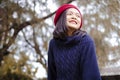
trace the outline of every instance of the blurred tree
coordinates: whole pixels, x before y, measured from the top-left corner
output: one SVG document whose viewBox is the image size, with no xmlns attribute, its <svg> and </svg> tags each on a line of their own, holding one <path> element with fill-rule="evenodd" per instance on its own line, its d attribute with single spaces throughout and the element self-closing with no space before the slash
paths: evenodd
<svg viewBox="0 0 120 80">
<path fill-rule="evenodd" d="M 0 67 L 0 80 L 32 80 L 32 76 L 33 78 L 35 74 L 34 75 L 31 69 L 32 67 L 32 66 L 30 63 L 29 66 L 27 62 L 29 58 L 29 57 L 24 54 L 26 53 L 21 52 L 18 60 L 14 58 L 14 57 L 12 53 L 7 56 L 4 57 L 4 63 L 3 61 Z"/>
<path fill-rule="evenodd" d="M 51 13 L 48 7 L 47 6 L 48 3 L 46 1 L 48 0 L 43 1 L 37 0 L 36 1 L 32 0 L 28 1 L 30 0 L 21 1 L 23 0 L 1 0 L 0 3 L 0 68 L 0 76 L 4 76 L 0 78 L 2 79 L 5 77 L 10 77 L 7 75 L 14 75 L 15 77 L 12 77 L 10 78 L 16 80 L 16 76 L 25 75 L 30 77 L 31 78 L 35 78 L 35 75 L 37 71 L 37 69 L 36 67 L 34 71 L 31 70 L 35 67 L 30 67 L 28 66 L 33 65 L 32 62 L 38 62 L 39 64 L 40 66 L 41 64 L 46 73 L 47 71 L 47 62 L 45 57 L 48 45 L 48 41 L 51 37 L 51 29 L 48 28 L 49 24 L 44 21 L 48 18 L 52 16 L 55 12 L 55 11 Z M 25 56 L 28 56 L 28 59 L 27 60 Z M 72 0 L 71 1 L 69 0 L 68 3 L 72 2 Z M 46 77 L 42 79 L 46 79 Z M 30 54 L 32 56 L 29 56 Z M 12 56 L 12 58 L 9 57 Z M 30 57 L 34 57 L 35 58 L 33 58 Z M 30 62 L 29 63 L 29 64 L 26 63 Z M 17 55 L 17 59 L 16 57 Z M 17 60 L 18 58 L 18 62 Z M 21 56 L 23 57 L 20 57 Z M 24 68 L 26 69 L 23 69 Z"/>
<path fill-rule="evenodd" d="M 86 1 L 82 0 L 83 1 L 79 0 L 77 4 L 79 4 L 77 5 L 83 8 L 81 8 L 83 11 L 84 26 L 83 28 L 88 31 L 93 38 L 94 38 L 96 45 L 98 59 L 100 68 L 107 66 L 120 65 L 120 64 L 117 64 L 120 59 L 119 60 L 120 54 L 119 56 L 120 52 L 120 37 L 119 39 L 120 35 L 120 30 L 119 32 L 120 28 L 120 1 L 118 0 L 94 0 L 96 1 L 90 0 L 84 0 Z"/>
</svg>

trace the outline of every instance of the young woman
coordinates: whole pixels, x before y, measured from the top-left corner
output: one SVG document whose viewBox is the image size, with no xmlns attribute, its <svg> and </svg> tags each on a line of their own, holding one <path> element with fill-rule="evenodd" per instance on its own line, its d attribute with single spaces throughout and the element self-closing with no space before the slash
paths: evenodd
<svg viewBox="0 0 120 80">
<path fill-rule="evenodd" d="M 78 8 L 75 6 L 71 4 L 65 4 L 60 7 L 57 11 L 54 19 L 55 29 L 53 33 L 53 40 L 52 38 L 49 44 L 48 57 L 48 80 L 101 80 L 101 79 L 98 66 L 96 57 L 96 53 L 95 49 L 94 42 L 90 36 L 84 31 L 81 30 L 82 24 L 82 17 L 80 12 Z"/>
</svg>

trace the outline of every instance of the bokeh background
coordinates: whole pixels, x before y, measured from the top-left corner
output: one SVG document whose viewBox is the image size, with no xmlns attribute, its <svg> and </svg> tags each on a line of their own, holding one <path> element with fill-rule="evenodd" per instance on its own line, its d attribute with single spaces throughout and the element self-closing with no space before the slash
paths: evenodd
<svg viewBox="0 0 120 80">
<path fill-rule="evenodd" d="M 83 16 L 83 23 L 82 30 L 86 30 L 88 34 L 90 34 L 93 39 L 95 40 L 98 64 L 100 69 L 101 76 L 106 75 L 110 75 L 119 74 L 120 76 L 120 0 L 0 0 L 0 80 L 47 80 L 47 54 L 48 46 L 49 42 L 52 37 L 52 33 L 55 27 L 53 23 L 54 14 L 55 14 L 57 8 L 61 5 L 66 3 L 70 3 L 76 5 L 80 10 Z M 117 69 L 115 72 L 111 70 L 114 70 Z"/>
</svg>

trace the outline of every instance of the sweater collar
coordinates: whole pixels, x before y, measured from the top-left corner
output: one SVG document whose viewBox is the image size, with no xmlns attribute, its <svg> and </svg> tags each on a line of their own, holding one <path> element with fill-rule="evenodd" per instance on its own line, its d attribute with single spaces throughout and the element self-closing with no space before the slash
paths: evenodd
<svg viewBox="0 0 120 80">
<path fill-rule="evenodd" d="M 55 41 L 57 44 L 58 45 L 66 46 L 75 45 L 79 43 L 80 43 L 81 39 L 86 35 L 86 32 L 80 31 L 76 31 L 78 32 L 74 32 L 76 33 L 72 36 L 68 36 L 63 39 L 55 39 Z"/>
</svg>

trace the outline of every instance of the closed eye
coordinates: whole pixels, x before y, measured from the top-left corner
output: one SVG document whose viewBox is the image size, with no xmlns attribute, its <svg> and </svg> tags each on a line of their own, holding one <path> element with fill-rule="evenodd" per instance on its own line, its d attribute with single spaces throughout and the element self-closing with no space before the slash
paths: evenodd
<svg viewBox="0 0 120 80">
<path fill-rule="evenodd" d="M 77 13 L 76 15 L 79 19 L 81 17 L 80 14 Z"/>
</svg>

